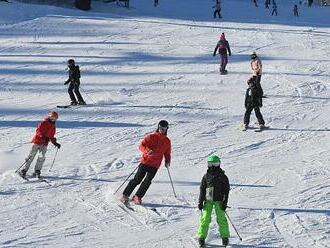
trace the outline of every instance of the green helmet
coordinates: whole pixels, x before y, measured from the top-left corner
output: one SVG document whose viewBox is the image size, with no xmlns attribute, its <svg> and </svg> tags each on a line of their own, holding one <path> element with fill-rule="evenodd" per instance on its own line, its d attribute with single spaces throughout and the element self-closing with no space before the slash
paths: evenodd
<svg viewBox="0 0 330 248">
<path fill-rule="evenodd" d="M 221 161 L 219 157 L 215 155 L 210 155 L 208 158 L 207 163 L 208 161 L 208 167 L 213 167 L 211 166 L 218 167 L 219 167 L 221 163 Z"/>
</svg>

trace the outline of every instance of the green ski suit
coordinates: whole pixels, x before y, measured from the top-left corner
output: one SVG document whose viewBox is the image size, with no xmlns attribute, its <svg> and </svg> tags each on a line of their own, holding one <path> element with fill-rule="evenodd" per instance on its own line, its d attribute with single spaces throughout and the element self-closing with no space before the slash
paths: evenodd
<svg viewBox="0 0 330 248">
<path fill-rule="evenodd" d="M 219 227 L 219 231 L 221 238 L 229 238 L 230 235 L 228 223 L 225 214 L 225 210 L 227 205 L 229 192 L 230 188 L 228 178 L 220 167 L 210 167 L 205 175 L 203 176 L 200 187 L 199 207 L 202 211 L 200 222 L 198 230 L 197 235 L 199 239 L 206 239 L 208 232 L 209 226 L 211 222 L 211 217 L 213 209 L 215 207 L 216 216 L 216 220 Z"/>
</svg>

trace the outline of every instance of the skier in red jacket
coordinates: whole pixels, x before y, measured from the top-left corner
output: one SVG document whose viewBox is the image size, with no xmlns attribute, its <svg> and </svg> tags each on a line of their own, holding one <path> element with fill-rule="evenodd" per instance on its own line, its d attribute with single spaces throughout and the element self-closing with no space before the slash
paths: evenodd
<svg viewBox="0 0 330 248">
<path fill-rule="evenodd" d="M 120 199 L 123 203 L 127 203 L 130 195 L 133 191 L 137 185 L 141 184 L 139 188 L 135 194 L 132 199 L 135 204 L 141 204 L 141 199 L 145 194 L 151 184 L 152 180 L 156 174 L 161 164 L 163 157 L 165 157 L 165 166 L 168 167 L 170 166 L 171 154 L 171 140 L 167 137 L 168 123 L 166 120 L 163 120 L 158 123 L 158 127 L 156 131 L 146 136 L 139 145 L 139 149 L 142 153 L 140 162 L 137 173 L 131 181 L 128 184 L 125 189 L 121 198 Z"/>
<path fill-rule="evenodd" d="M 45 160 L 45 156 L 47 149 L 47 147 L 50 140 L 54 146 L 55 146 L 59 149 L 61 146 L 57 141 L 54 136 L 56 132 L 56 128 L 55 123 L 58 118 L 57 112 L 49 112 L 48 117 L 38 124 L 35 134 L 32 140 L 33 145 L 28 156 L 25 160 L 25 164 L 19 172 L 19 175 L 24 178 L 25 178 L 31 164 L 37 153 L 39 152 L 39 156 L 36 162 L 35 169 L 33 175 L 40 178 L 41 171 L 43 164 Z"/>
</svg>

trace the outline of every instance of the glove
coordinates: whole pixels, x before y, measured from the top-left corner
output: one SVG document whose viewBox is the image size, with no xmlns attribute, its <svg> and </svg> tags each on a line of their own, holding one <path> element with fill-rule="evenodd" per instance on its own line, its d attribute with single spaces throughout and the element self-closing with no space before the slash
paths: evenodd
<svg viewBox="0 0 330 248">
<path fill-rule="evenodd" d="M 54 145 L 55 146 L 59 149 L 60 149 L 61 145 L 59 143 L 55 142 Z"/>
<path fill-rule="evenodd" d="M 170 167 L 170 162 L 165 162 L 165 167 L 168 168 Z"/>
<path fill-rule="evenodd" d="M 148 148 L 147 154 L 150 155 L 153 153 L 153 150 L 149 149 Z"/>
<path fill-rule="evenodd" d="M 203 210 L 204 205 L 203 202 L 200 202 L 198 205 L 198 209 L 201 210 Z"/>
</svg>

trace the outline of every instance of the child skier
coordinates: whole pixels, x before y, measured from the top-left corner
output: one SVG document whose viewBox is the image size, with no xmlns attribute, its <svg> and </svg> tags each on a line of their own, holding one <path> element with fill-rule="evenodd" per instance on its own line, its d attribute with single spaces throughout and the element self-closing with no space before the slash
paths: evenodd
<svg viewBox="0 0 330 248">
<path fill-rule="evenodd" d="M 153 133 L 146 136 L 139 145 L 139 149 L 142 153 L 141 158 L 141 162 L 139 165 L 138 170 L 136 174 L 132 180 L 128 184 L 123 192 L 122 196 L 119 200 L 124 203 L 128 202 L 129 197 L 137 185 L 141 184 L 139 188 L 135 194 L 132 199 L 135 204 L 139 205 L 142 203 L 142 199 L 151 184 L 152 180 L 156 174 L 161 164 L 163 157 L 165 157 L 165 167 L 169 167 L 171 158 L 171 142 L 167 135 L 169 125 L 166 120 L 161 120 L 158 124 L 157 130 Z"/>
<path fill-rule="evenodd" d="M 33 175 L 34 176 L 40 177 L 42 167 L 45 160 L 45 156 L 47 149 L 47 147 L 50 140 L 53 145 L 60 149 L 61 145 L 59 144 L 54 136 L 56 132 L 56 128 L 55 124 L 58 117 L 57 112 L 50 112 L 47 118 L 43 121 L 39 123 L 34 136 L 32 140 L 33 145 L 28 156 L 25 160 L 25 164 L 22 168 L 18 173 L 22 178 L 26 178 L 26 174 L 29 168 L 37 153 L 39 152 L 40 156 L 38 158 L 36 162 L 35 169 Z"/>
<path fill-rule="evenodd" d="M 79 91 L 80 81 L 80 73 L 79 66 L 77 66 L 76 67 L 75 62 L 73 59 L 69 59 L 67 63 L 68 63 L 69 73 L 69 77 L 64 84 L 64 85 L 69 84 L 68 91 L 71 101 L 71 105 L 78 105 L 76 104 L 82 105 L 86 105 L 86 104 Z M 78 101 L 77 103 L 76 97 L 77 97 Z"/>
<path fill-rule="evenodd" d="M 222 33 L 218 42 L 214 50 L 213 56 L 215 56 L 218 50 L 221 58 L 220 70 L 220 74 L 223 75 L 227 73 L 226 66 L 228 62 L 227 50 L 230 57 L 231 56 L 231 52 L 229 42 L 226 40 L 225 35 L 226 34 Z"/>
<path fill-rule="evenodd" d="M 205 247 L 205 240 L 207 236 L 210 222 L 211 222 L 211 215 L 214 207 L 216 215 L 216 219 L 219 227 L 219 232 L 222 239 L 222 244 L 226 247 L 229 243 L 229 239 L 230 235 L 228 223 L 225 215 L 225 211 L 227 207 L 227 205 L 230 187 L 228 178 L 220 167 L 221 162 L 219 157 L 215 155 L 210 155 L 207 162 L 208 166 L 207 173 L 203 176 L 200 187 L 200 191 L 198 208 L 202 211 L 200 222 L 197 234 L 200 247 Z"/>
<path fill-rule="evenodd" d="M 212 7 L 216 10 L 214 10 L 214 14 L 213 15 L 215 19 L 216 17 L 217 13 L 218 15 L 219 16 L 217 17 L 222 18 L 220 11 L 221 13 L 221 5 L 219 0 L 217 0 L 215 6 Z"/>
<path fill-rule="evenodd" d="M 244 130 L 248 129 L 250 120 L 250 116 L 253 109 L 254 109 L 256 117 L 257 117 L 260 128 L 261 129 L 265 128 L 265 123 L 262 115 L 260 111 L 260 107 L 262 107 L 262 95 L 259 88 L 257 86 L 256 79 L 255 77 L 251 77 L 248 81 L 248 87 L 246 91 L 245 100 L 245 107 L 246 109 L 244 117 Z"/>
<path fill-rule="evenodd" d="M 257 86 L 259 89 L 263 97 L 263 90 L 261 86 L 261 82 L 262 68 L 262 64 L 261 59 L 257 56 L 256 52 L 253 52 L 251 55 L 251 61 L 250 63 L 252 72 L 252 76 L 255 77 Z"/>
</svg>

